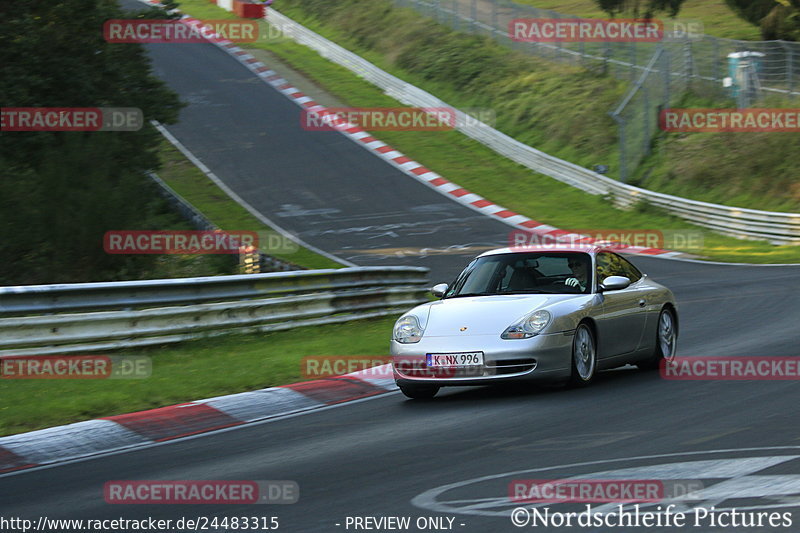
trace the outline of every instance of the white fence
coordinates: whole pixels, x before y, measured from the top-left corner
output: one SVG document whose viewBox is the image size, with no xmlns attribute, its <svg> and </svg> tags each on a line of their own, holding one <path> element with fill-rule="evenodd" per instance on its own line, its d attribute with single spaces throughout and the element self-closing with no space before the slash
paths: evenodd
<svg viewBox="0 0 800 533">
<path fill-rule="evenodd" d="M 333 270 L 316 270 L 246 275 L 104 283 L 89 283 L 35 286 L 0 287 L 0 357 L 75 353 L 168 343 L 231 332 L 271 331 L 309 325 L 326 324 L 399 313 L 426 300 L 428 269 L 419 267 L 358 267 Z"/>
<path fill-rule="evenodd" d="M 686 220 L 721 233 L 741 238 L 762 239 L 778 244 L 800 244 L 800 213 L 771 212 L 712 204 L 655 192 L 625 184 L 587 169 L 552 156 L 528 146 L 456 109 L 457 128 L 460 132 L 492 149 L 496 152 L 530 169 L 595 195 L 610 195 L 618 206 L 627 207 L 641 201 L 646 201 Z M 270 8 L 267 21 L 297 42 L 313 49 L 329 60 L 346 68 L 385 91 L 386 94 L 407 105 L 418 107 L 452 107 L 436 97 L 384 71 L 357 55 L 315 33 L 275 10 Z"/>
</svg>

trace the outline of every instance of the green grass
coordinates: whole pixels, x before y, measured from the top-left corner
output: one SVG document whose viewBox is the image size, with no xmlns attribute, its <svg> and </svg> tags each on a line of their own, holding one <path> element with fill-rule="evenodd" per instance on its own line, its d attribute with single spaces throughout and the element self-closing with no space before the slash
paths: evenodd
<svg viewBox="0 0 800 533">
<path fill-rule="evenodd" d="M 681 19 L 691 19 L 703 21 L 704 31 L 707 35 L 724 38 L 746 40 L 761 40 L 761 35 L 758 27 L 737 16 L 726 4 L 724 0 L 686 0 L 676 18 Z M 597 5 L 596 0 L 515 0 L 519 3 L 525 4 L 566 14 L 584 17 L 603 17 L 607 16 Z"/>
<path fill-rule="evenodd" d="M 800 149 L 800 134 L 779 132 L 729 133 L 675 133 L 656 135 L 653 156 L 645 160 L 636 172 L 630 183 L 644 188 L 719 204 L 783 212 L 800 212 L 800 159 L 786 156 Z M 677 108 L 736 108 L 734 103 L 718 105 L 711 101 L 689 96 Z M 758 107 L 773 108 L 790 108 L 794 105 L 789 98 L 768 97 Z"/>
<path fill-rule="evenodd" d="M 0 435 L 6 435 L 100 417 L 160 407 L 188 401 L 302 381 L 301 359 L 306 356 L 388 355 L 389 341 L 395 316 L 340 324 L 299 328 L 287 331 L 253 335 L 229 335 L 161 347 L 121 351 L 114 354 L 152 357 L 152 376 L 144 379 L 84 380 L 22 380 L 0 379 Z"/>
<path fill-rule="evenodd" d="M 531 172 L 498 155 L 484 146 L 456 132 L 388 132 L 375 132 L 377 137 L 445 177 L 506 207 L 540 221 L 566 229 L 605 228 L 650 229 L 699 229 L 653 209 L 624 211 L 612 208 L 605 199 L 588 195 L 545 176 Z M 284 39 L 277 41 L 256 43 L 245 47 L 267 50 L 310 78 L 333 95 L 354 107 L 397 107 L 399 103 L 345 69 L 328 61 L 309 49 Z M 800 247 L 772 245 L 756 241 L 743 241 L 706 232 L 704 250 L 685 250 L 714 260 L 762 263 L 800 261 Z M 200 0 L 188 0 L 182 3 L 183 10 L 199 18 L 218 18 L 229 14 Z M 406 74 L 396 67 L 387 69 L 413 83 L 422 83 L 421 78 Z M 347 37 L 337 32 L 325 31 L 328 37 L 347 44 Z M 385 60 L 374 53 L 364 53 L 365 57 L 384 67 Z M 558 112 L 565 113 L 564 104 L 557 102 Z M 531 73 L 531 77 L 547 78 L 545 74 Z M 454 93 L 452 89 L 440 84 L 445 92 Z M 447 95 L 438 94 L 448 101 Z M 319 25 L 310 25 L 319 30 Z"/>
<path fill-rule="evenodd" d="M 253 231 L 258 232 L 261 244 L 282 242 L 278 233 L 264 224 L 231 198 L 165 139 L 159 153 L 162 167 L 158 174 L 165 182 L 221 229 L 231 231 Z M 263 251 L 277 258 L 308 269 L 342 268 L 341 264 L 305 248 L 293 246 L 278 246 L 271 249 L 266 246 L 262 246 Z"/>
</svg>

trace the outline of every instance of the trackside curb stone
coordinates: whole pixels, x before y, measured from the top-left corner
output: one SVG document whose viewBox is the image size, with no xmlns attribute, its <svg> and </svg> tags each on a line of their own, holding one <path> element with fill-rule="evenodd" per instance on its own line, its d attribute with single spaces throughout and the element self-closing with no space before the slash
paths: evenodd
<svg viewBox="0 0 800 533">
<path fill-rule="evenodd" d="M 367 370 L 339 376 L 217 397 L 127 414 L 117 415 L 29 432 L 0 438 L 0 474 L 116 451 L 135 448 L 151 444 L 315 409 L 391 392 L 397 389 L 391 376 L 391 365 L 387 364 Z"/>
</svg>

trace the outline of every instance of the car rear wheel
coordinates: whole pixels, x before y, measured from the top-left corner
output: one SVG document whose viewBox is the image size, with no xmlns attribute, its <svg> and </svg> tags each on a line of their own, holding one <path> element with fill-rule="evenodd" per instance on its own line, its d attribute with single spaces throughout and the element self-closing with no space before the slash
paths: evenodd
<svg viewBox="0 0 800 533">
<path fill-rule="evenodd" d="M 440 387 L 432 385 L 413 385 L 403 384 L 398 386 L 402 393 L 409 398 L 414 399 L 431 399 L 439 392 Z"/>
<path fill-rule="evenodd" d="M 659 368 L 662 360 L 669 362 L 673 361 L 676 353 L 677 335 L 675 315 L 671 309 L 665 308 L 660 313 L 657 327 L 655 348 L 651 357 L 636 364 L 639 368 L 651 370 Z"/>
<path fill-rule="evenodd" d="M 595 339 L 591 328 L 585 323 L 581 323 L 577 327 L 573 341 L 572 352 L 572 370 L 569 383 L 574 386 L 585 386 L 591 383 L 595 375 L 597 363 L 597 355 Z"/>
</svg>

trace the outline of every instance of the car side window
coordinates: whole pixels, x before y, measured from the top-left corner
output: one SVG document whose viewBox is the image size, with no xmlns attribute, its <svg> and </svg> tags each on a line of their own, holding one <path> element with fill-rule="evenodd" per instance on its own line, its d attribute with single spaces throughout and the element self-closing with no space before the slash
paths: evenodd
<svg viewBox="0 0 800 533">
<path fill-rule="evenodd" d="M 601 252 L 596 257 L 596 261 L 597 265 L 596 270 L 598 282 L 602 283 L 605 278 L 611 276 L 622 276 L 627 277 L 634 283 L 640 280 L 642 276 L 641 272 L 629 262 L 627 260 L 616 254 L 608 252 Z"/>
<path fill-rule="evenodd" d="M 596 255 L 596 268 L 597 282 L 602 283 L 605 278 L 615 274 L 612 273 L 613 266 L 610 257 L 611 254 L 606 252 L 602 252 Z"/>
<path fill-rule="evenodd" d="M 619 261 L 620 269 L 624 273 L 619 275 L 627 276 L 631 281 L 632 284 L 638 281 L 642 278 L 642 273 L 634 266 L 628 261 L 624 258 L 615 254 L 610 254 L 613 256 Z"/>
</svg>

